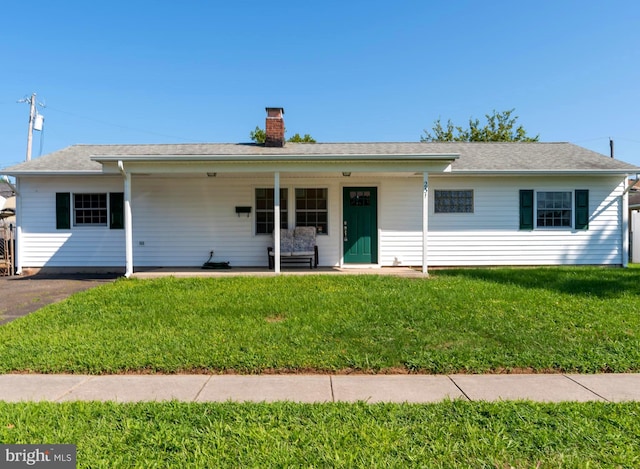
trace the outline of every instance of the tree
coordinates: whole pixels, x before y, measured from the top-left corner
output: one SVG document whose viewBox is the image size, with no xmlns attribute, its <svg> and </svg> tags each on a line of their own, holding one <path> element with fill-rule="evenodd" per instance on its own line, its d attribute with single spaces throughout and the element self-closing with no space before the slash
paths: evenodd
<svg viewBox="0 0 640 469">
<path fill-rule="evenodd" d="M 494 110 L 492 115 L 486 114 L 487 122 L 482 128 L 478 119 L 469 119 L 469 126 L 467 130 L 459 126 L 454 126 L 451 120 L 447 121 L 446 128 L 443 128 L 440 117 L 434 123 L 432 133 L 425 129 L 424 134 L 420 139 L 421 142 L 448 142 L 457 141 L 480 142 L 535 142 L 539 140 L 539 135 L 532 137 L 528 136 L 525 129 L 522 125 L 516 127 L 517 116 L 512 117 L 512 113 L 516 110 L 512 109 L 498 113 Z"/>
<path fill-rule="evenodd" d="M 316 140 L 312 138 L 309 134 L 305 134 L 301 137 L 299 133 L 297 133 L 287 140 L 288 142 L 297 143 L 316 143 Z"/>
<path fill-rule="evenodd" d="M 256 126 L 255 130 L 250 132 L 250 139 L 254 142 L 260 144 L 264 144 L 266 137 L 266 132 L 258 126 Z M 308 134 L 304 134 L 304 136 L 299 136 L 301 134 L 297 133 L 287 140 L 287 142 L 296 143 L 316 143 L 316 140 Z"/>
<path fill-rule="evenodd" d="M 264 129 L 262 129 L 258 126 L 256 126 L 255 130 L 250 132 L 250 139 L 254 142 L 260 144 L 264 144 L 266 140 L 266 133 Z"/>
</svg>

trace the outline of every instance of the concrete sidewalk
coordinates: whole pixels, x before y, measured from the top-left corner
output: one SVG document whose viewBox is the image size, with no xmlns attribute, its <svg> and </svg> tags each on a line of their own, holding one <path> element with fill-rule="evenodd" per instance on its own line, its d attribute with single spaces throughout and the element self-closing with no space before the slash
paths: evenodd
<svg viewBox="0 0 640 469">
<path fill-rule="evenodd" d="M 529 400 L 545 402 L 576 401 L 640 401 L 640 374 L 612 374 L 580 375 L 576 374 L 452 375 L 110 375 L 104 376 L 70 375 L 9 374 L 0 376 L 0 400 L 11 402 L 28 401 L 49 401 L 58 402 L 84 400 L 125 402 L 177 400 L 192 402 L 266 402 L 283 401 L 306 402 L 395 402 L 426 403 L 452 399 L 496 401 L 501 400 Z"/>
</svg>

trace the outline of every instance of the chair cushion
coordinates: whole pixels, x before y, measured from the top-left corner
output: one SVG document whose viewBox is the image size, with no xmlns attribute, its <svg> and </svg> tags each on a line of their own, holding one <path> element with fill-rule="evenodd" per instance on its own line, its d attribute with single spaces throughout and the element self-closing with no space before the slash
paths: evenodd
<svg viewBox="0 0 640 469">
<path fill-rule="evenodd" d="M 305 255 L 313 255 L 316 242 L 316 227 L 297 227 L 294 229 L 293 240 L 293 255 L 300 255 L 305 252 Z"/>
<path fill-rule="evenodd" d="M 291 229 L 280 229 L 280 256 L 291 256 L 294 249 L 294 231 Z"/>
</svg>

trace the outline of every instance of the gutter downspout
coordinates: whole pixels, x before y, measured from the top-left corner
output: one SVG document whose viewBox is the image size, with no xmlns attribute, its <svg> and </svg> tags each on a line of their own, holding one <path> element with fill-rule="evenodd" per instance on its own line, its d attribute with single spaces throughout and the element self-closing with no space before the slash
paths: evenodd
<svg viewBox="0 0 640 469">
<path fill-rule="evenodd" d="M 124 217 L 125 239 L 125 272 L 124 277 L 129 278 L 133 273 L 133 251 L 132 228 L 131 197 L 131 175 L 125 171 L 123 163 L 120 159 L 118 162 L 118 168 L 124 179 Z"/>
<path fill-rule="evenodd" d="M 628 267 L 629 257 L 629 213 L 628 198 L 626 190 L 621 197 L 622 223 L 622 228 L 621 232 L 622 236 L 622 257 L 621 261 L 622 267 Z"/>
</svg>

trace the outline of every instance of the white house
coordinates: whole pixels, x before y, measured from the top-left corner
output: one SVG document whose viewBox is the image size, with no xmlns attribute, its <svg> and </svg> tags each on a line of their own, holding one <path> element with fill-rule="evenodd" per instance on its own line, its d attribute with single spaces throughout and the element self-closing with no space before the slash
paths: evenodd
<svg viewBox="0 0 640 469">
<path fill-rule="evenodd" d="M 0 173 L 17 178 L 17 270 L 98 268 L 122 271 L 127 275 L 142 267 L 201 266 L 213 249 L 217 258 L 238 267 L 268 266 L 267 246 L 278 245 L 279 231 L 273 227 L 316 226 L 320 266 L 421 266 L 425 273 L 430 266 L 562 265 L 587 264 L 625 266 L 628 261 L 628 209 L 626 180 L 640 168 L 568 143 L 285 143 L 283 109 L 267 108 L 267 144 L 76 145 L 6 169 Z"/>
</svg>

